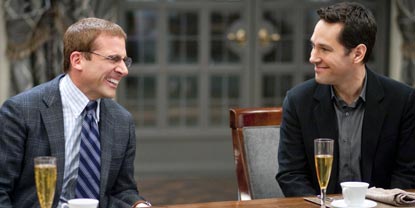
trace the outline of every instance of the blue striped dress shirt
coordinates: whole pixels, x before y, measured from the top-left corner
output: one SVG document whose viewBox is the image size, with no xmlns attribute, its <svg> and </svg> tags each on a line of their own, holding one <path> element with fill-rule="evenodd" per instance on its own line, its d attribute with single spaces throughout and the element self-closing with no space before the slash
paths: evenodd
<svg viewBox="0 0 415 208">
<path fill-rule="evenodd" d="M 75 197 L 75 192 L 76 182 L 78 175 L 79 160 L 80 140 L 80 133 L 81 131 L 83 118 L 85 113 L 83 111 L 89 101 L 86 95 L 79 90 L 71 80 L 69 75 L 66 75 L 61 79 L 59 87 L 62 101 L 64 125 L 65 145 L 65 166 L 63 183 L 62 192 L 60 196 L 60 200 L 58 207 L 62 207 L 62 202 L 64 202 Z M 98 105 L 96 114 L 97 116 L 97 121 L 99 123 L 100 101 L 98 98 Z"/>
</svg>

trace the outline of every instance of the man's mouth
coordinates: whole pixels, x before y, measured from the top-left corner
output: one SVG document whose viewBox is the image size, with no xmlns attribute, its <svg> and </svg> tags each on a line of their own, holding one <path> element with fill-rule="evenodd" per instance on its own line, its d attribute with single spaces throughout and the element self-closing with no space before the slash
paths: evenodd
<svg viewBox="0 0 415 208">
<path fill-rule="evenodd" d="M 114 87 L 118 87 L 117 86 L 119 82 L 120 81 L 112 78 L 108 78 L 107 81 L 113 85 Z"/>
<path fill-rule="evenodd" d="M 316 73 L 321 72 L 327 69 L 327 67 L 315 66 L 314 69 Z"/>
</svg>

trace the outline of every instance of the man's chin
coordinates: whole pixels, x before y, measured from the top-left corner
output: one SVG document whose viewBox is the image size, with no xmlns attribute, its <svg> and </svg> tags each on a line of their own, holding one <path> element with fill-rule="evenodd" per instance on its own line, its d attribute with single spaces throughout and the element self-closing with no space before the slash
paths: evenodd
<svg viewBox="0 0 415 208">
<path fill-rule="evenodd" d="M 321 77 L 319 77 L 316 73 L 315 77 L 315 81 L 319 84 L 326 85 L 330 85 L 330 83 L 326 80 Z"/>
<path fill-rule="evenodd" d="M 113 99 L 116 97 L 116 93 L 115 92 L 113 93 L 106 93 L 102 95 L 102 98 L 106 98 Z"/>
</svg>

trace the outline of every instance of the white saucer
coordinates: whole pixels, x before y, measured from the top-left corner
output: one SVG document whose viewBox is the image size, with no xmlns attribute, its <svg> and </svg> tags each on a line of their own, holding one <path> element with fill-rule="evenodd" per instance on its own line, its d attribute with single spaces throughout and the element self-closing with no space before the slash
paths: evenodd
<svg viewBox="0 0 415 208">
<path fill-rule="evenodd" d="M 348 207 L 345 202 L 344 200 L 336 200 L 331 203 L 331 205 L 335 208 L 351 208 L 353 207 Z M 378 204 L 375 202 L 370 200 L 366 200 L 366 198 L 364 202 L 361 206 L 355 207 L 358 208 L 371 208 L 376 206 Z"/>
</svg>

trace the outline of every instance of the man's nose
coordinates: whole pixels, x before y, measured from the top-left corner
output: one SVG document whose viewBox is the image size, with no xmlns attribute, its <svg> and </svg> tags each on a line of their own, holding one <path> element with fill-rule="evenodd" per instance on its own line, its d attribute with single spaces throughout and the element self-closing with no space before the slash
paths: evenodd
<svg viewBox="0 0 415 208">
<path fill-rule="evenodd" d="M 316 51 L 314 50 L 316 49 L 312 49 L 310 53 L 309 62 L 313 64 L 317 63 L 321 60 L 320 59 Z"/>
<path fill-rule="evenodd" d="M 116 70 L 115 68 L 116 72 L 117 72 L 121 74 L 123 75 L 121 76 L 127 76 L 129 72 L 128 69 L 128 68 L 124 62 L 122 61 L 121 63 L 117 65 Z"/>
</svg>

